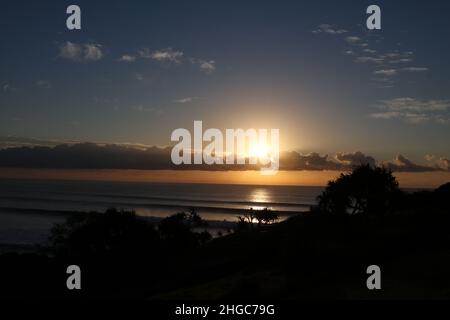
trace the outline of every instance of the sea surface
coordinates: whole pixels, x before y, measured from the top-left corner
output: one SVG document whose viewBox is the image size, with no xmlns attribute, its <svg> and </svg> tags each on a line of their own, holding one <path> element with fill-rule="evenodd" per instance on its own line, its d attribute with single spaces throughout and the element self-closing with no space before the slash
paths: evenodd
<svg viewBox="0 0 450 320">
<path fill-rule="evenodd" d="M 0 180 L 0 243 L 28 244 L 45 242 L 52 224 L 64 221 L 68 213 L 78 212 L 102 211 L 112 207 L 133 210 L 140 216 L 156 218 L 160 218 L 193 208 L 205 219 L 213 223 L 231 223 L 236 221 L 238 216 L 251 208 L 258 210 L 265 208 L 277 211 L 282 219 L 298 213 L 308 211 L 311 205 L 315 204 L 316 198 L 324 188 L 320 187 L 290 186 L 221 185 L 217 184 L 186 184 L 164 183 L 79 181 L 4 179 Z"/>
</svg>

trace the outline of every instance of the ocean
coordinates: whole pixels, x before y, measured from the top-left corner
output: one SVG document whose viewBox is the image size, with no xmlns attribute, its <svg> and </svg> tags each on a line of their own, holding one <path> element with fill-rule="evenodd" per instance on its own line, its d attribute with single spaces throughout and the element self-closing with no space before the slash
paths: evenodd
<svg viewBox="0 0 450 320">
<path fill-rule="evenodd" d="M 199 214 L 213 226 L 237 221 L 237 216 L 252 208 L 256 210 L 267 208 L 278 212 L 282 220 L 294 214 L 307 211 L 323 189 L 322 187 L 288 186 L 275 186 L 200 184 L 152 183 L 136 182 L 115 182 L 81 181 L 2 179 L 0 183 L 0 243 L 16 243 L 20 244 L 41 243 L 45 240 L 52 225 L 64 221 L 68 213 L 75 212 L 103 211 L 111 207 L 133 210 L 140 216 L 158 219 L 194 207 Z"/>
</svg>

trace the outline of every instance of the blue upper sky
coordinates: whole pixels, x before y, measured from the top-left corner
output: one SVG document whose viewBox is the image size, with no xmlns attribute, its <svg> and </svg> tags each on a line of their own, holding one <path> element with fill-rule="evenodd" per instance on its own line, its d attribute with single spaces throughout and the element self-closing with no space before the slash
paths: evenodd
<svg viewBox="0 0 450 320">
<path fill-rule="evenodd" d="M 192 128 L 192 120 L 203 120 L 205 127 L 232 128 L 280 128 L 282 148 L 326 153 L 360 151 L 388 159 L 399 152 L 419 161 L 426 155 L 450 157 L 450 41 L 450 1 L 173 1 L 9 1 L 0 5 L 0 136 L 30 137 L 63 141 L 123 142 L 164 145 L 170 144 L 170 132 L 179 127 Z M 382 31 L 369 31 L 365 28 L 366 7 L 377 3 L 382 9 Z M 82 31 L 66 30 L 66 6 L 77 3 L 82 9 Z"/>
</svg>

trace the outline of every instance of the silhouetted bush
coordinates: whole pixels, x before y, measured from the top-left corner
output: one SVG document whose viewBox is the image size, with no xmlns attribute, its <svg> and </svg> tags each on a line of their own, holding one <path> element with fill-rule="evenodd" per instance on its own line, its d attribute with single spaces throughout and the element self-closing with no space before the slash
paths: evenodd
<svg viewBox="0 0 450 320">
<path fill-rule="evenodd" d="M 255 211 L 254 215 L 259 225 L 262 224 L 268 224 L 276 222 L 279 218 L 279 214 L 273 211 L 268 208 L 264 208 L 263 210 L 259 210 Z"/>
<path fill-rule="evenodd" d="M 153 225 L 135 215 L 133 211 L 119 211 L 115 209 L 109 209 L 104 213 L 93 212 L 84 214 L 80 214 L 69 217 L 65 223 L 56 225 L 52 228 L 50 237 L 51 249 L 56 255 L 64 257 L 83 257 L 83 258 L 115 256 L 119 257 L 142 253 L 149 250 L 156 250 L 159 245 L 159 239 L 158 234 Z"/>
<path fill-rule="evenodd" d="M 183 212 L 164 218 L 159 224 L 158 229 L 162 240 L 173 249 L 183 249 L 187 247 L 194 247 L 202 244 L 211 239 L 211 235 L 206 230 L 199 232 L 194 232 L 193 228 L 205 228 L 207 224 L 198 214 L 194 209 L 190 209 L 187 213 Z"/>
<path fill-rule="evenodd" d="M 267 225 L 276 222 L 279 218 L 279 214 L 273 211 L 268 208 L 264 208 L 263 210 L 254 210 L 251 208 L 242 215 L 243 216 L 238 216 L 238 221 L 235 227 L 235 232 L 244 232 L 249 231 L 254 229 L 255 223 L 259 228 L 262 224 Z"/>
</svg>

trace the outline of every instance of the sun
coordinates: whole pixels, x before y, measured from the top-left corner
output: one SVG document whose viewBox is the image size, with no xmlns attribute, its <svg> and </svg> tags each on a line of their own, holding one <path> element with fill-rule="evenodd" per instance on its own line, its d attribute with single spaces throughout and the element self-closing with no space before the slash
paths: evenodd
<svg viewBox="0 0 450 320">
<path fill-rule="evenodd" d="M 252 144 L 249 149 L 249 155 L 250 157 L 261 158 L 267 157 L 269 153 L 269 148 L 267 144 L 261 143 L 254 143 L 256 144 Z"/>
</svg>

